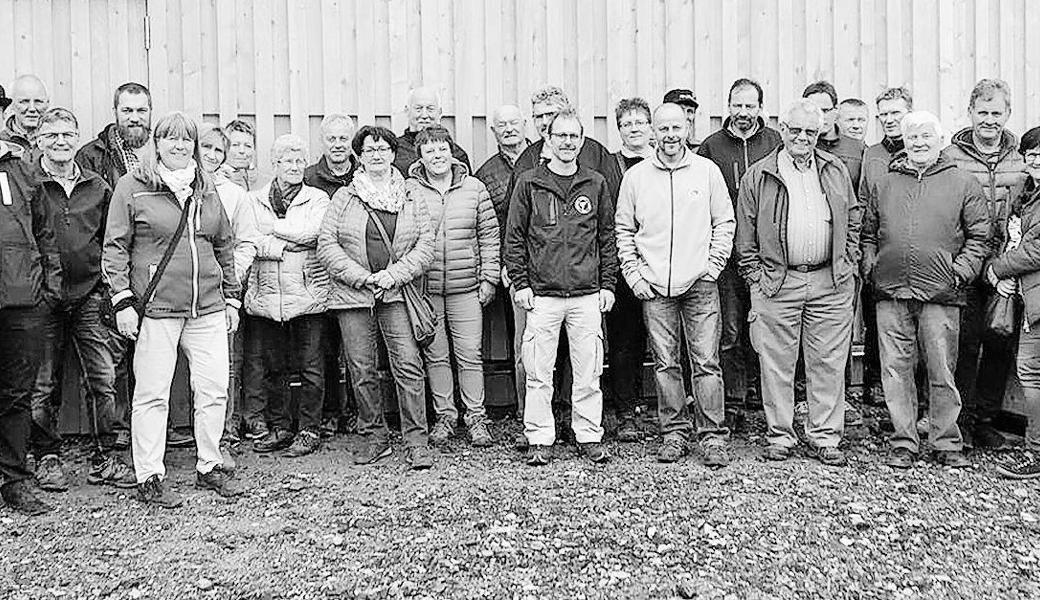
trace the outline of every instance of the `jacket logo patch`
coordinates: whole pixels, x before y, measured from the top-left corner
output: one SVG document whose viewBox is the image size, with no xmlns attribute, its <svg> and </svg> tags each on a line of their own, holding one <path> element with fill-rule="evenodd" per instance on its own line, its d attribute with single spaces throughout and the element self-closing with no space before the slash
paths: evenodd
<svg viewBox="0 0 1040 600">
<path fill-rule="evenodd" d="M 592 205 L 591 201 L 588 197 L 583 195 L 576 198 L 573 203 L 573 206 L 576 212 L 583 215 L 589 215 L 592 211 Z"/>
<path fill-rule="evenodd" d="M 8 175 L 6 172 L 0 172 L 0 200 L 2 200 L 3 205 L 10 206 L 13 204 L 13 198 L 10 189 Z"/>
</svg>

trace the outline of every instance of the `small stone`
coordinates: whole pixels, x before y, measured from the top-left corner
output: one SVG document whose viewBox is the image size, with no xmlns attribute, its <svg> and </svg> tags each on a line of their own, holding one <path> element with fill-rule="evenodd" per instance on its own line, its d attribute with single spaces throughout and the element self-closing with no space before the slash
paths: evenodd
<svg viewBox="0 0 1040 600">
<path fill-rule="evenodd" d="M 341 546 L 345 543 L 345 538 L 341 535 L 334 535 L 331 539 L 331 544 L 338 547 Z"/>
<path fill-rule="evenodd" d="M 214 583 L 206 577 L 202 577 L 198 579 L 196 584 L 199 589 L 204 591 L 208 591 L 214 587 Z"/>
</svg>

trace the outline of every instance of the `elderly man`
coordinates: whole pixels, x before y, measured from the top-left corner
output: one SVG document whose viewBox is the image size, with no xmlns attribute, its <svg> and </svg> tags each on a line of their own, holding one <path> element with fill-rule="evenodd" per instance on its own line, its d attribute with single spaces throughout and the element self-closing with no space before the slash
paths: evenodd
<svg viewBox="0 0 1040 600">
<path fill-rule="evenodd" d="M 918 410 L 914 365 L 917 348 L 922 348 L 929 380 L 929 441 L 940 464 L 957 468 L 971 465 L 962 453 L 963 443 L 957 423 L 961 401 L 954 379 L 961 309 L 966 303 L 966 286 L 977 278 L 989 250 L 990 220 L 981 186 L 969 173 L 956 167 L 951 160 L 939 157 L 944 133 L 936 116 L 923 111 L 909 113 L 900 123 L 907 154 L 894 159 L 886 175 L 880 178 L 867 206 L 863 231 L 863 262 L 875 285 L 883 386 L 894 430 L 887 465 L 896 468 L 910 468 L 921 448 L 916 425 Z"/>
<path fill-rule="evenodd" d="M 411 91 L 406 107 L 408 119 L 408 128 L 397 138 L 398 146 L 393 165 L 407 178 L 409 168 L 419 158 L 415 144 L 415 136 L 422 130 L 432 125 L 440 124 L 443 112 L 439 95 L 436 91 L 428 87 L 418 87 Z M 452 140 L 451 146 L 452 156 L 456 159 L 465 164 L 468 170 L 472 169 L 467 153 Z"/>
<path fill-rule="evenodd" d="M 141 161 L 154 153 L 150 140 L 152 103 L 150 92 L 145 86 L 130 81 L 118 87 L 114 93 L 113 106 L 115 121 L 109 124 L 98 134 L 97 138 L 84 145 L 76 154 L 76 162 L 82 167 L 98 174 L 114 189 L 118 179 L 141 164 Z"/>
<path fill-rule="evenodd" d="M 506 196 L 516 161 L 529 143 L 524 134 L 526 121 L 519 108 L 513 105 L 503 105 L 494 110 L 490 128 L 496 140 L 498 151 L 486 160 L 476 172 L 475 177 L 483 182 L 487 188 L 500 223 L 504 223 L 507 213 L 507 200 Z"/>
<path fill-rule="evenodd" d="M 764 94 L 760 85 L 754 80 L 742 78 L 733 82 L 729 91 L 728 104 L 729 116 L 723 123 L 722 129 L 708 136 L 698 149 L 698 154 L 711 160 L 718 166 L 724 178 L 732 202 L 735 207 L 740 179 L 752 164 L 773 152 L 781 143 L 780 134 L 767 126 L 761 115 Z M 722 329 L 720 345 L 720 357 L 725 388 L 726 404 L 735 424 L 741 420 L 742 408 L 748 405 L 757 405 L 757 359 L 751 349 L 746 326 L 750 300 L 748 288 L 738 272 L 735 254 L 717 279 L 722 309 Z"/>
<path fill-rule="evenodd" d="M 846 459 L 838 447 L 844 431 L 844 372 L 852 335 L 852 304 L 855 291 L 854 268 L 859 258 L 860 208 L 846 167 L 839 159 L 814 147 L 825 123 L 823 113 L 814 102 L 802 99 L 791 106 L 781 118 L 783 146 L 753 165 L 743 177 L 738 194 L 736 248 L 740 272 L 751 288 L 750 337 L 760 357 L 763 402 L 768 425 L 766 459 L 787 460 L 798 440 L 794 431 L 794 372 L 800 346 L 805 358 L 808 410 L 805 433 L 818 459 L 826 465 L 844 466 Z"/>
<path fill-rule="evenodd" d="M 858 98 L 848 98 L 841 101 L 838 107 L 838 113 L 836 123 L 839 133 L 855 140 L 864 141 L 866 134 L 866 127 L 869 120 L 869 110 L 865 102 Z"/>
<path fill-rule="evenodd" d="M 678 88 L 667 91 L 663 98 L 663 103 L 672 103 L 677 104 L 683 108 L 688 125 L 687 142 L 688 148 L 694 151 L 698 150 L 700 142 L 696 140 L 695 121 L 699 104 L 693 90 Z"/>
<path fill-rule="evenodd" d="M 50 103 L 48 91 L 41 80 L 33 75 L 24 75 L 17 78 L 12 85 L 11 96 L 10 115 L 0 133 L 0 140 L 8 143 L 9 150 L 15 154 L 19 154 L 30 151 L 36 147 L 35 140 L 41 117 L 48 108 Z"/>
<path fill-rule="evenodd" d="M 841 133 L 836 123 L 838 115 L 838 96 L 834 87 L 829 81 L 817 81 L 807 86 L 803 91 L 802 97 L 811 101 L 820 108 L 824 116 L 824 125 L 817 143 L 817 148 L 839 157 L 848 169 L 854 188 L 858 189 L 863 153 L 865 149 L 865 145 L 861 140 L 855 139 Z"/>
<path fill-rule="evenodd" d="M 983 79 L 976 84 L 970 96 L 968 109 L 971 125 L 954 134 L 943 154 L 959 167 L 973 174 L 982 186 L 992 227 L 991 250 L 999 251 L 1007 237 L 1007 223 L 1011 208 L 1026 180 L 1024 159 L 1018 151 L 1016 136 L 1005 128 L 1011 113 L 1011 90 L 1006 82 L 995 79 Z M 957 386 L 965 406 L 962 416 L 966 447 L 1001 448 L 1006 440 L 991 424 L 1003 401 L 1006 379 L 1014 363 L 1015 343 L 1013 338 L 987 335 L 983 322 L 984 308 L 994 289 L 992 282 L 979 278 L 968 283 L 966 308 L 962 314 L 957 370 Z"/>
<path fill-rule="evenodd" d="M 325 116 L 320 125 L 322 152 L 320 159 L 314 164 L 307 167 L 304 173 L 304 184 L 320 189 L 331 198 L 339 188 L 349 185 L 358 166 L 358 159 L 352 155 L 351 143 L 355 130 L 354 121 L 349 115 L 333 113 Z"/>
<path fill-rule="evenodd" d="M 716 281 L 725 266 L 731 250 L 735 225 L 733 209 L 720 169 L 713 162 L 695 154 L 685 146 L 688 125 L 681 106 L 663 103 L 654 113 L 653 124 L 657 144 L 655 156 L 631 168 L 624 177 L 616 211 L 615 227 L 622 271 L 635 296 L 641 300 L 653 350 L 658 388 L 658 416 L 664 441 L 657 454 L 660 462 L 674 462 L 686 453 L 691 428 L 690 415 L 692 411 L 705 465 L 718 468 L 730 463 L 726 447 L 729 432 L 724 425 L 723 381 L 718 356 L 721 331 L 720 303 Z M 681 364 L 681 334 L 685 334 L 695 406 L 688 411 Z"/>
</svg>

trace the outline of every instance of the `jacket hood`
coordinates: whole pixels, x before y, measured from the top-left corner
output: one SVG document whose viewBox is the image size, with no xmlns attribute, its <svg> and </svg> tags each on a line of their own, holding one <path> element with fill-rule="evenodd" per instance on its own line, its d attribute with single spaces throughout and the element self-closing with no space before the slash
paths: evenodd
<svg viewBox="0 0 1040 600">
<path fill-rule="evenodd" d="M 967 154 L 972 157 L 983 162 L 987 162 L 987 158 L 981 154 L 975 146 L 973 140 L 971 127 L 966 127 L 955 134 L 950 142 L 955 145 Z M 1001 159 L 1009 153 L 1013 151 L 1017 151 L 1018 143 L 1017 137 L 1005 128 L 1001 134 L 999 157 Z"/>
<path fill-rule="evenodd" d="M 17 159 L 12 150 L 9 144 L 1 140 L 0 141 L 0 161 L 10 160 Z"/>
<path fill-rule="evenodd" d="M 469 170 L 465 164 L 454 158 L 451 159 L 452 182 L 449 189 L 458 188 L 469 174 Z M 426 187 L 431 187 L 426 169 L 422 162 L 418 160 L 409 167 L 407 175 L 417 180 Z"/>
<path fill-rule="evenodd" d="M 919 171 L 911 165 L 909 159 L 905 153 L 901 153 L 893 159 L 889 166 L 889 171 L 917 177 L 919 176 Z M 939 159 L 925 171 L 922 177 L 929 177 L 942 172 L 956 167 L 955 163 L 951 160 L 940 154 Z"/>
</svg>

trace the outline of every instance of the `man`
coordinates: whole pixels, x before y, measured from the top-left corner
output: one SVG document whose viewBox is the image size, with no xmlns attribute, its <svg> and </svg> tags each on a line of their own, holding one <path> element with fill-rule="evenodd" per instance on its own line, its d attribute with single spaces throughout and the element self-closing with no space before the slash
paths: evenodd
<svg viewBox="0 0 1040 600">
<path fill-rule="evenodd" d="M 45 315 L 49 309 L 57 304 L 61 289 L 61 268 L 59 254 L 45 206 L 35 196 L 31 167 L 11 151 L 11 144 L 0 140 L 0 237 L 4 250 L 0 258 L 0 482 L 0 496 L 10 508 L 27 515 L 40 515 L 52 509 L 35 496 L 28 481 L 32 476 L 26 466 L 27 447 L 31 428 L 31 401 L 33 385 L 43 352 Z"/>
<path fill-rule="evenodd" d="M 840 158 L 848 169 L 854 188 L 858 189 L 863 153 L 866 145 L 860 140 L 841 134 L 836 124 L 838 99 L 835 87 L 828 81 L 817 81 L 806 87 L 803 91 L 802 97 L 811 101 L 820 108 L 824 116 L 824 125 L 817 145 L 818 149 L 828 152 Z"/>
<path fill-rule="evenodd" d="M 654 155 L 654 149 L 651 143 L 652 132 L 651 127 L 651 114 L 649 105 L 645 99 L 636 97 L 623 99 L 619 101 L 615 109 L 615 116 L 622 143 L 621 147 L 615 155 L 622 175 L 630 168 L 645 159 Z"/>
<path fill-rule="evenodd" d="M 686 451 L 691 428 L 689 412 L 693 412 L 705 466 L 721 467 L 730 463 L 726 447 L 729 432 L 725 426 L 723 382 L 718 356 L 721 331 L 720 303 L 716 281 L 731 253 L 735 224 L 733 209 L 722 174 L 714 163 L 686 149 L 688 124 L 681 106 L 665 103 L 654 112 L 653 127 L 657 143 L 655 156 L 629 169 L 623 180 L 616 211 L 616 233 L 621 269 L 635 296 L 641 301 L 654 355 L 658 393 L 658 418 L 664 441 L 656 455 L 661 462 L 676 462 Z M 688 411 L 682 376 L 681 332 L 685 337 L 689 355 L 693 396 L 696 407 Z"/>
<path fill-rule="evenodd" d="M 612 308 L 618 257 L 614 237 L 614 203 L 604 177 L 577 162 L 584 139 L 582 124 L 573 109 L 559 110 L 548 126 L 551 161 L 520 174 L 513 191 L 505 234 L 505 266 L 516 290 L 515 303 L 527 313 L 522 350 L 526 369 L 527 391 L 524 412 L 524 432 L 530 444 L 527 461 L 531 465 L 549 464 L 556 431 L 551 405 L 554 370 L 561 326 L 567 326 L 573 375 L 571 428 L 582 451 L 592 462 L 601 463 L 610 459 L 602 440 L 602 395 L 599 382 L 603 355 L 601 315 Z"/>
<path fill-rule="evenodd" d="M 866 209 L 863 232 L 864 269 L 873 279 L 878 300 L 877 316 L 880 339 L 883 387 L 894 430 L 887 465 L 896 468 L 910 468 L 920 449 L 917 421 L 918 405 L 914 374 L 915 358 L 919 346 L 927 367 L 929 386 L 929 441 L 940 464 L 953 467 L 971 466 L 962 453 L 963 444 L 957 421 L 962 403 L 954 379 L 961 308 L 966 302 L 965 286 L 977 278 L 989 250 L 990 221 L 980 183 L 948 159 L 939 157 L 944 134 L 937 117 L 928 112 L 910 112 L 900 123 L 907 152 L 893 161 L 887 174 L 877 182 L 876 194 Z"/>
<path fill-rule="evenodd" d="M 1005 128 L 1011 113 L 1009 86 L 1003 80 L 983 79 L 978 82 L 971 93 L 968 109 L 971 125 L 955 134 L 943 154 L 955 164 L 974 175 L 982 186 L 993 231 L 990 239 L 992 252 L 1001 250 L 1007 237 L 1007 222 L 1011 207 L 1024 185 L 1026 177 L 1024 159 L 1018 151 L 1016 136 Z M 990 283 L 981 277 L 969 282 L 966 307 L 961 313 L 962 318 L 957 369 L 957 386 L 965 406 L 962 412 L 962 427 L 965 431 L 966 447 L 1001 448 L 1006 440 L 993 426 L 993 420 L 1002 405 L 1008 373 L 1014 363 L 1015 345 L 1013 338 L 986 335 L 983 321 L 986 303 L 995 292 Z"/>
<path fill-rule="evenodd" d="M 33 75 L 24 75 L 17 78 L 12 85 L 12 96 L 10 104 L 10 110 L 11 114 L 0 131 L 0 141 L 7 141 L 9 150 L 19 155 L 30 151 L 35 148 L 35 140 L 40 119 L 45 111 L 49 108 L 49 95 L 46 88 L 40 79 Z"/>
<path fill-rule="evenodd" d="M 724 178 L 733 206 L 736 204 L 740 179 L 751 165 L 773 152 L 782 143 L 778 132 L 768 127 L 762 117 L 763 90 L 755 80 L 742 78 L 734 81 L 729 90 L 728 104 L 729 116 L 723 123 L 722 129 L 708 136 L 698 149 L 698 154 L 713 161 L 719 168 Z M 757 359 L 750 347 L 746 325 L 750 302 L 749 291 L 737 268 L 736 256 L 732 255 L 717 280 L 722 310 L 722 333 L 719 347 L 727 406 L 731 420 L 736 426 L 742 419 L 742 408 L 757 405 L 758 394 L 755 383 L 757 379 Z"/>
<path fill-rule="evenodd" d="M 866 126 L 869 119 L 869 110 L 865 102 L 858 98 L 848 98 L 841 101 L 838 107 L 837 126 L 839 133 L 855 140 L 864 141 L 866 134 Z"/>
<path fill-rule="evenodd" d="M 94 427 L 111 425 L 115 408 L 115 369 L 107 332 L 101 324 L 101 310 L 104 292 L 100 277 L 101 248 L 112 189 L 96 174 L 80 168 L 73 159 L 79 138 L 78 121 L 67 109 L 55 108 L 46 111 L 40 120 L 36 137 L 41 154 L 33 164 L 37 198 L 46 207 L 59 251 L 63 278 L 59 304 L 44 315 L 44 347 L 32 399 L 33 428 L 30 442 L 38 463 L 35 477 L 40 488 L 47 491 L 67 491 L 68 479 L 60 458 L 61 440 L 57 430 L 57 410 L 61 402 L 62 361 L 70 349 L 81 370 Z M 131 468 L 114 458 L 94 455 L 88 483 L 134 488 L 137 480 Z"/>
<path fill-rule="evenodd" d="M 700 144 L 696 139 L 695 123 L 696 115 L 699 104 L 692 90 L 679 88 L 668 91 L 663 98 L 663 103 L 672 103 L 680 105 L 684 110 L 688 125 L 687 144 L 690 150 L 697 151 Z"/>
<path fill-rule="evenodd" d="M 847 459 L 838 447 L 844 431 L 844 374 L 852 333 L 852 302 L 855 291 L 854 265 L 858 265 L 859 249 L 860 208 L 846 168 L 839 159 L 814 147 L 825 122 L 822 112 L 814 102 L 802 99 L 790 107 L 780 120 L 783 146 L 752 166 L 742 179 L 738 196 L 736 248 L 740 272 L 751 288 L 750 337 L 760 357 L 763 402 L 768 426 L 767 460 L 786 460 L 797 442 L 793 426 L 794 409 L 793 384 L 799 346 L 804 351 L 807 386 L 808 413 L 805 432 L 815 456 L 826 465 L 843 466 Z"/>
<path fill-rule="evenodd" d="M 398 146 L 393 165 L 407 178 L 409 168 L 419 158 L 415 144 L 415 136 L 422 130 L 432 125 L 440 124 L 443 113 L 439 96 L 434 89 L 426 87 L 419 87 L 411 91 L 406 107 L 408 119 L 408 128 L 397 138 Z M 468 170 L 472 169 L 467 153 L 452 140 L 451 145 L 452 156 L 456 159 L 465 164 Z"/>
</svg>

